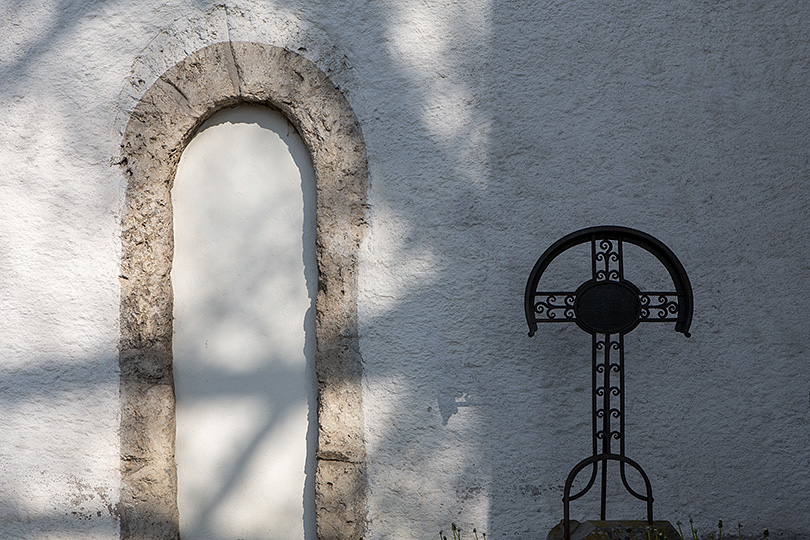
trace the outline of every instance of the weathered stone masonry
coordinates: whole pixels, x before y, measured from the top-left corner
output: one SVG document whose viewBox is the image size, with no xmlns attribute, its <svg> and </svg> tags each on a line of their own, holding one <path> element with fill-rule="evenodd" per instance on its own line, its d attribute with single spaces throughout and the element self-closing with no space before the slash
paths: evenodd
<svg viewBox="0 0 810 540">
<path fill-rule="evenodd" d="M 170 192 L 181 153 L 199 126 L 217 110 L 242 103 L 262 104 L 279 109 L 295 125 L 311 154 L 317 185 L 316 222 L 316 249 L 319 275 L 316 302 L 316 366 L 318 390 L 318 442 L 316 484 L 317 535 L 322 540 L 361 538 L 365 528 L 366 486 L 361 387 L 361 364 L 357 331 L 357 257 L 365 227 L 364 216 L 368 174 L 362 133 L 347 99 L 315 65 L 296 53 L 273 46 L 244 42 L 221 42 L 197 51 L 167 71 L 148 89 L 131 115 L 122 143 L 121 163 L 128 180 L 122 226 L 120 380 L 121 396 L 121 539 L 173 539 L 178 537 L 174 448 L 175 421 L 172 370 L 172 292 L 170 277 L 173 252 L 172 206 Z"/>
</svg>

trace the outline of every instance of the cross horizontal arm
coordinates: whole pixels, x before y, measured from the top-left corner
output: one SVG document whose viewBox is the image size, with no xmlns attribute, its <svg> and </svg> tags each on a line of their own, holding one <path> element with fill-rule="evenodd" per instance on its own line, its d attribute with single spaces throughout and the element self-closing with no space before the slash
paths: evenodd
<svg viewBox="0 0 810 540">
<path fill-rule="evenodd" d="M 677 292 L 645 292 L 639 293 L 640 308 L 640 322 L 666 322 L 677 321 L 679 318 L 679 298 Z"/>
<path fill-rule="evenodd" d="M 535 292 L 534 315 L 535 323 L 560 322 L 574 322 L 576 319 L 574 310 L 574 306 L 576 295 L 574 292 Z"/>
</svg>

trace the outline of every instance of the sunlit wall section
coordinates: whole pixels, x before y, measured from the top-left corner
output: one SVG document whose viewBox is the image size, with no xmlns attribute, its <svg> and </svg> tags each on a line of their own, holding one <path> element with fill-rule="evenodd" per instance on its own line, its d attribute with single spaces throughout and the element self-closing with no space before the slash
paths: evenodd
<svg viewBox="0 0 810 540">
<path fill-rule="evenodd" d="M 184 539 L 277 539 L 314 538 L 314 443 L 315 439 L 314 308 L 316 273 L 314 239 L 314 176 L 307 151 L 294 129 L 279 112 L 248 106 L 220 111 L 204 124 L 183 153 L 173 189 L 175 248 L 172 276 L 174 295 L 174 370 L 177 411 L 176 451 L 180 526 Z"/>
</svg>

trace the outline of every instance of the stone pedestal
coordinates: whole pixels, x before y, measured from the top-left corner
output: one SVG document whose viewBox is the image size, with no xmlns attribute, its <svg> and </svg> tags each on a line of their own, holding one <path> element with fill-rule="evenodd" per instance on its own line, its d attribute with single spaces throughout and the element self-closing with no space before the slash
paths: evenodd
<svg viewBox="0 0 810 540">
<path fill-rule="evenodd" d="M 645 521 L 631 521 L 627 520 L 609 521 L 592 520 L 581 522 L 570 520 L 570 540 L 681 540 L 681 537 L 672 524 L 666 521 L 654 521 L 651 526 Z M 562 521 L 549 532 L 547 540 L 563 540 L 563 523 Z"/>
</svg>

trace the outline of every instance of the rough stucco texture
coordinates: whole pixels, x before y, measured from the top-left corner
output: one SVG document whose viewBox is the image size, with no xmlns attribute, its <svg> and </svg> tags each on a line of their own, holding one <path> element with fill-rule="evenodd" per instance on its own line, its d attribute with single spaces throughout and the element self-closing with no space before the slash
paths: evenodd
<svg viewBox="0 0 810 540">
<path fill-rule="evenodd" d="M 807 494 L 810 490 L 810 372 L 803 296 L 809 282 L 810 64 L 810 4 L 796 0 L 737 2 L 695 1 L 519 3 L 472 0 L 465 2 L 234 2 L 118 0 L 104 3 L 70 0 L 0 6 L 0 181 L 0 298 L 1 404 L 0 536 L 7 538 L 118 538 L 115 510 L 119 491 L 118 420 L 119 252 L 124 183 L 110 160 L 117 156 L 124 125 L 138 98 L 171 66 L 205 45 L 228 40 L 266 43 L 298 52 L 322 69 L 347 97 L 364 133 L 369 168 L 368 231 L 361 255 L 358 308 L 363 369 L 369 523 L 366 538 L 429 538 L 452 522 L 486 531 L 492 538 L 543 535 L 562 517 L 561 487 L 569 468 L 589 450 L 587 337 L 574 328 L 553 327 L 527 339 L 522 310 L 524 280 L 541 251 L 564 234 L 589 225 L 616 224 L 641 229 L 663 240 L 683 261 L 695 291 L 695 316 L 689 341 L 666 327 L 640 328 L 628 337 L 628 452 L 649 471 L 656 499 L 656 519 L 693 519 L 700 530 L 709 532 L 718 519 L 787 539 L 803 538 L 810 529 Z M 609 517 L 634 520 L 643 512 L 639 505 L 622 497 L 608 507 Z M 592 499 L 572 507 L 575 519 L 596 518 Z"/>
</svg>

